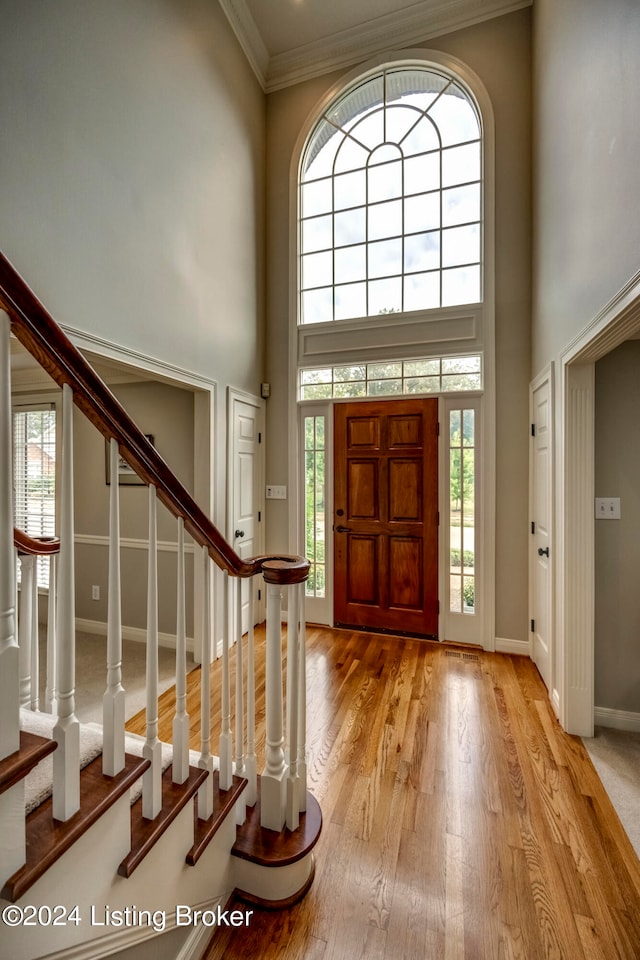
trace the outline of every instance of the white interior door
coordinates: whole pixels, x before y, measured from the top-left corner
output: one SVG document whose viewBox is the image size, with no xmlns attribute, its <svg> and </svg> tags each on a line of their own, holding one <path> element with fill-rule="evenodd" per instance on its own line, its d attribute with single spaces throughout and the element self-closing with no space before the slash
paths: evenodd
<svg viewBox="0 0 640 960">
<path fill-rule="evenodd" d="M 262 448 L 262 422 L 263 404 L 259 399 L 230 390 L 228 408 L 230 423 L 229 491 L 228 536 L 236 551 L 243 559 L 263 553 L 262 520 L 264 509 L 262 498 L 263 483 Z M 254 622 L 262 621 L 263 586 L 261 578 L 254 577 L 251 583 L 254 593 Z M 249 581 L 244 581 L 242 587 L 242 633 L 248 630 Z M 235 609 L 232 605 L 230 620 L 233 628 Z"/>
<path fill-rule="evenodd" d="M 551 690 L 552 676 L 553 586 L 552 526 L 553 522 L 553 389 L 551 369 L 549 368 L 534 381 L 531 388 L 531 538 L 531 574 L 530 597 L 531 637 L 531 655 L 547 688 Z"/>
</svg>

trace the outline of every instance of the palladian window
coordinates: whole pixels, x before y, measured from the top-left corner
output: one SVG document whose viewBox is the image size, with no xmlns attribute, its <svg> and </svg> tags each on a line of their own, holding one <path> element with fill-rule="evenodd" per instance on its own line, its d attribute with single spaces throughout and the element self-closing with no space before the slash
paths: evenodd
<svg viewBox="0 0 640 960">
<path fill-rule="evenodd" d="M 299 323 L 310 324 L 440 308 L 482 301 L 482 171 L 481 130 L 478 112 L 469 94 L 459 82 L 433 68 L 394 66 L 359 82 L 331 104 L 310 136 L 302 161 L 299 188 Z"/>
</svg>

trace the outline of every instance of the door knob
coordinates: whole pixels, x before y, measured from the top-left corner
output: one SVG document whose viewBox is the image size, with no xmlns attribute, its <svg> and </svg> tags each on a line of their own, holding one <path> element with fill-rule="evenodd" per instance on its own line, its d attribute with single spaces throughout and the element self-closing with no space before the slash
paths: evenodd
<svg viewBox="0 0 640 960">
<path fill-rule="evenodd" d="M 339 525 L 335 527 L 335 532 L 340 533 L 344 533 L 351 532 L 351 528 L 341 525 Z"/>
<path fill-rule="evenodd" d="M 235 538 L 242 538 L 245 536 L 245 532 L 242 530 L 236 529 L 235 532 Z"/>
<path fill-rule="evenodd" d="M 544 548 L 540 547 L 538 549 L 538 555 L 542 557 L 542 556 L 546 556 L 549 557 L 549 547 Z"/>
</svg>

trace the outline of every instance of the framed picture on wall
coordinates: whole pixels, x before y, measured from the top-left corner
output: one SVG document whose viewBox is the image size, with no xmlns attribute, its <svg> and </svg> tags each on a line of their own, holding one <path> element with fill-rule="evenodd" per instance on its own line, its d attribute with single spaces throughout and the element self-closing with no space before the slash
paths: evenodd
<svg viewBox="0 0 640 960">
<path fill-rule="evenodd" d="M 118 485 L 145 485 L 143 480 L 137 475 L 135 471 L 122 456 L 118 456 Z M 105 441 L 106 484 L 110 486 L 111 480 L 110 455 L 110 446 L 109 441 Z M 149 434 L 144 435 L 153 447 L 155 443 L 154 435 Z"/>
</svg>

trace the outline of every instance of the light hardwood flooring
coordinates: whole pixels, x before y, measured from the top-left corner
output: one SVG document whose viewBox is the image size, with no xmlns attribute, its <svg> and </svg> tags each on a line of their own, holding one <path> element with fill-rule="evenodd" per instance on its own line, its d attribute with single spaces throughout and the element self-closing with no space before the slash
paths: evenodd
<svg viewBox="0 0 640 960">
<path fill-rule="evenodd" d="M 320 802 L 324 819 L 314 884 L 302 903 L 282 912 L 256 912 L 248 928 L 218 932 L 205 960 L 275 960 L 490 960 L 580 960 L 640 959 L 640 865 L 579 739 L 562 733 L 534 665 L 526 659 L 402 638 L 312 628 L 308 629 L 308 787 Z M 161 700 L 161 738 L 169 738 L 173 711 L 170 692 Z M 193 691 L 189 708 L 198 745 L 197 695 Z M 263 739 L 263 700 L 257 712 Z M 264 633 L 258 633 L 260 655 L 264 647 Z M 213 667 L 215 691 L 218 666 Z"/>
</svg>

